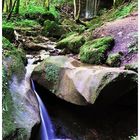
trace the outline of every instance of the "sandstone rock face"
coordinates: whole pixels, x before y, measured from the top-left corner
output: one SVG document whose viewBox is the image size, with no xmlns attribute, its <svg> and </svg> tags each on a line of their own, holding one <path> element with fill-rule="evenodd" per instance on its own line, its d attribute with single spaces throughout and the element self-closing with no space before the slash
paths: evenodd
<svg viewBox="0 0 140 140">
<path fill-rule="evenodd" d="M 94 66 L 81 63 L 79 61 L 72 59 L 74 58 L 69 58 L 65 56 L 51 56 L 45 60 L 39 65 L 35 68 L 32 74 L 32 79 L 44 87 L 49 90 L 58 97 L 68 102 L 79 105 L 83 105 L 94 104 L 98 98 L 99 97 L 101 98 L 101 102 L 110 103 L 116 100 L 120 97 L 125 94 L 130 90 L 137 86 L 137 75 L 135 72 L 127 70 L 123 70 L 119 68 L 111 68 L 100 66 Z"/>
</svg>

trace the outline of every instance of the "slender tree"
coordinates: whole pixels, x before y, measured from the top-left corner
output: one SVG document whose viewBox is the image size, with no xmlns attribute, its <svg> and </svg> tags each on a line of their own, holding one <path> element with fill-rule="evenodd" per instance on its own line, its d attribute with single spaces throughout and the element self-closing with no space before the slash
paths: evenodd
<svg viewBox="0 0 140 140">
<path fill-rule="evenodd" d="M 9 0 L 9 13 L 11 11 L 12 7 L 12 0 Z"/>
<path fill-rule="evenodd" d="M 10 13 L 8 15 L 7 20 L 10 20 L 11 17 L 15 6 L 17 1 L 18 0 L 15 0 L 11 9 Z"/>
<path fill-rule="evenodd" d="M 20 1 L 21 0 L 17 0 L 15 9 L 15 13 L 18 14 L 19 14 Z"/>
<path fill-rule="evenodd" d="M 2 13 L 4 10 L 4 6 L 5 0 L 2 0 Z"/>
</svg>

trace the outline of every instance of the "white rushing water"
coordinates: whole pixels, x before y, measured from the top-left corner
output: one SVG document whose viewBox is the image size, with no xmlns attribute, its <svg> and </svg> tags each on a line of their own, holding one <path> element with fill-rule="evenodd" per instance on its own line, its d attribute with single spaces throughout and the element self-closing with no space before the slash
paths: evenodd
<svg viewBox="0 0 140 140">
<path fill-rule="evenodd" d="M 36 96 L 39 103 L 40 114 L 41 118 L 41 132 L 40 130 L 41 136 L 41 140 L 53 140 L 55 137 L 53 128 L 50 118 L 46 109 L 41 99 L 37 93 L 35 89 L 35 87 L 33 82 L 31 79 L 32 88 Z"/>
<path fill-rule="evenodd" d="M 87 0 L 86 3 L 86 7 L 85 18 L 88 19 L 92 18 L 97 15 L 97 14 L 98 0 Z"/>
</svg>

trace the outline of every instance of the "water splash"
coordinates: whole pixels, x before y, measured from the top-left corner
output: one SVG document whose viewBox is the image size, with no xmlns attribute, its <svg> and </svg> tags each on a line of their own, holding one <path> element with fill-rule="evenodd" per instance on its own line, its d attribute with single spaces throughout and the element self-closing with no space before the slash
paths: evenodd
<svg viewBox="0 0 140 140">
<path fill-rule="evenodd" d="M 85 18 L 88 19 L 92 18 L 97 15 L 97 14 L 98 0 L 87 0 L 86 3 L 86 7 Z"/>
<path fill-rule="evenodd" d="M 44 105 L 41 99 L 38 95 L 35 89 L 35 87 L 33 81 L 34 80 L 31 80 L 32 88 L 36 96 L 39 103 L 39 106 L 41 119 L 42 123 L 41 121 L 41 132 L 40 130 L 41 134 L 41 140 L 51 140 L 55 139 L 54 131 L 53 128 L 50 118 Z"/>
</svg>

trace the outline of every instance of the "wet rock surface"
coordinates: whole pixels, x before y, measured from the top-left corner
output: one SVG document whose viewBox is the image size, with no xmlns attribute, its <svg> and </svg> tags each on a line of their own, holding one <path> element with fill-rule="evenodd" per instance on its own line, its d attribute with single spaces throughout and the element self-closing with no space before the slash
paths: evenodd
<svg viewBox="0 0 140 140">
<path fill-rule="evenodd" d="M 123 70 L 119 68 L 111 68 L 100 66 L 95 66 L 87 65 L 83 64 L 78 61 L 73 59 L 74 58 L 69 58 L 65 56 L 51 56 L 46 59 L 40 64 L 35 68 L 32 74 L 32 79 L 41 85 L 54 94 L 58 97 L 73 104 L 82 105 L 94 104 L 95 103 L 99 100 L 99 104 L 103 106 L 106 104 L 111 104 L 109 103 L 113 102 L 137 86 L 137 75 L 135 72 L 127 70 Z M 112 94 L 111 91 L 115 91 Z"/>
</svg>

